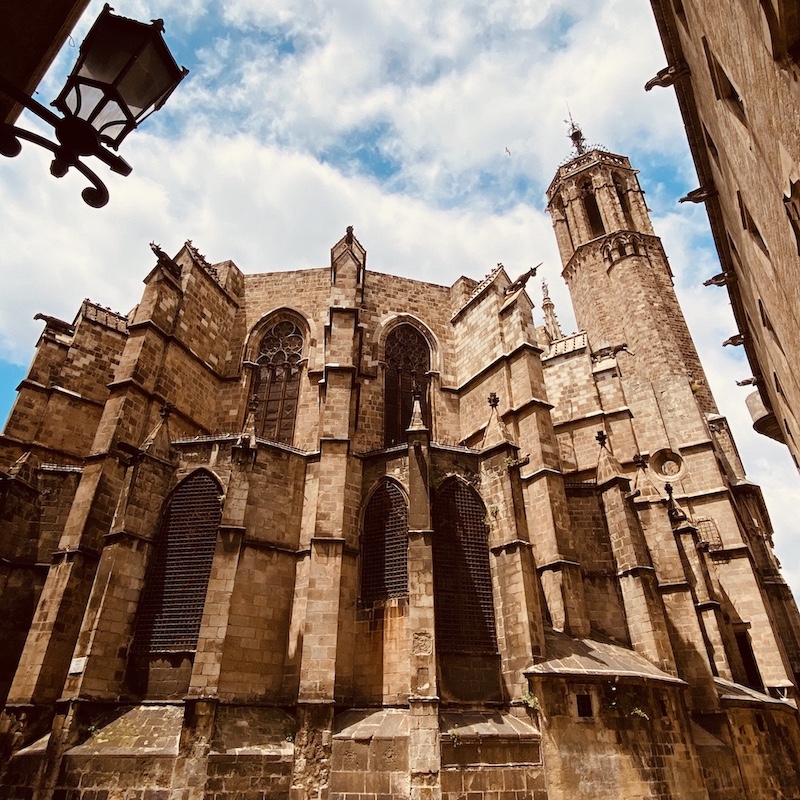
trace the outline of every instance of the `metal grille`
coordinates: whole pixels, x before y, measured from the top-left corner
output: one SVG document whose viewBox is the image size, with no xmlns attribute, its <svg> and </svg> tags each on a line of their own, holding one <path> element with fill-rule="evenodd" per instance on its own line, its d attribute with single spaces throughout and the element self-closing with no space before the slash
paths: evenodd
<svg viewBox="0 0 800 800">
<path fill-rule="evenodd" d="M 140 603 L 133 649 L 136 653 L 183 652 L 196 650 L 221 515 L 220 488 L 211 476 L 204 472 L 197 472 L 185 479 L 175 491 L 165 514 Z"/>
<path fill-rule="evenodd" d="M 423 413 L 427 421 L 427 411 L 425 397 L 427 374 L 430 368 L 430 354 L 426 339 L 411 325 L 402 325 L 392 331 L 387 338 L 385 355 L 386 365 L 385 390 L 385 446 L 391 446 L 406 441 L 406 430 L 411 420 L 415 387 L 420 390 Z"/>
<path fill-rule="evenodd" d="M 697 525 L 698 534 L 700 541 L 706 543 L 711 551 L 719 550 L 723 548 L 722 540 L 716 524 L 714 520 L 705 518 L 698 520 Z"/>
<path fill-rule="evenodd" d="M 473 490 L 459 480 L 448 480 L 436 493 L 433 510 L 433 556 L 437 648 L 444 652 L 495 653 L 497 649 L 488 544 L 489 529 L 486 523 L 484 506 Z"/>
<path fill-rule="evenodd" d="M 297 412 L 300 383 L 303 336 L 298 326 L 288 320 L 281 320 L 267 330 L 261 342 L 254 383 L 253 394 L 257 400 L 256 422 L 258 435 L 264 438 L 291 445 Z"/>
<path fill-rule="evenodd" d="M 361 601 L 368 603 L 408 594 L 408 510 L 404 496 L 396 484 L 387 479 L 373 494 L 366 508 L 361 548 Z"/>
</svg>

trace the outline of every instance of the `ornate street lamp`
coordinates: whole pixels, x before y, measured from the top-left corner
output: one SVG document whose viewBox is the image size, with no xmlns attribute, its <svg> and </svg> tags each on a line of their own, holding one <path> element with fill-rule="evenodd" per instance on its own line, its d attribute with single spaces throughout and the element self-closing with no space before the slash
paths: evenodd
<svg viewBox="0 0 800 800">
<path fill-rule="evenodd" d="M 93 183 L 81 192 L 85 202 L 95 208 L 103 207 L 109 200 L 108 190 L 98 176 L 79 159 L 84 156 L 96 156 L 118 174 L 129 175 L 132 168 L 124 159 L 106 149 L 106 145 L 116 150 L 125 136 L 162 105 L 189 71 L 178 66 L 163 40 L 164 22 L 159 19 L 147 24 L 112 14 L 107 3 L 81 46 L 78 59 L 63 89 L 52 105 L 65 116 L 60 117 L 0 76 L 0 90 L 53 126 L 57 142 L 53 142 L 37 134 L 9 124 L 0 124 L 0 154 L 14 158 L 21 150 L 20 138 L 31 141 L 52 151 L 55 156 L 50 169 L 52 176 L 63 177 L 72 166 Z"/>
</svg>

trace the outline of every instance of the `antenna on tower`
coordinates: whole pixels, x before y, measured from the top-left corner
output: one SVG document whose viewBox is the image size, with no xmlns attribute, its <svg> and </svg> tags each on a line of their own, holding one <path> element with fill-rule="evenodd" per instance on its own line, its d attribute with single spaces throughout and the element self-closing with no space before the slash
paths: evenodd
<svg viewBox="0 0 800 800">
<path fill-rule="evenodd" d="M 568 138 L 570 138 L 577 154 L 582 155 L 586 153 L 585 138 L 580 127 L 573 120 L 568 103 L 567 105 L 569 119 L 563 121 L 570 126 L 569 127 Z"/>
</svg>

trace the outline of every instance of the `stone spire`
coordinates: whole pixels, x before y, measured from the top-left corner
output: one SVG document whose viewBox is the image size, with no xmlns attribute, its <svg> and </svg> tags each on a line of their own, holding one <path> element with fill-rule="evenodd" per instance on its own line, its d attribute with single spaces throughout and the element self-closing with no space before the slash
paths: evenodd
<svg viewBox="0 0 800 800">
<path fill-rule="evenodd" d="M 415 389 L 413 397 L 413 402 L 411 419 L 407 431 L 427 431 L 428 429 L 424 421 L 421 403 L 421 395 L 419 391 Z"/>
<path fill-rule="evenodd" d="M 549 295 L 548 284 L 544 280 L 542 283 L 542 291 L 543 295 L 542 308 L 544 315 L 544 324 L 545 330 L 551 342 L 564 336 L 555 312 L 555 307 L 553 302 Z"/>
<path fill-rule="evenodd" d="M 503 444 L 515 444 L 511 435 L 498 412 L 499 398 L 496 393 L 492 392 L 489 396 L 487 401 L 490 408 L 490 414 L 488 423 L 486 427 L 481 445 L 481 450 L 485 450 L 491 447 Z"/>
<path fill-rule="evenodd" d="M 620 478 L 627 479 L 618 461 L 608 446 L 608 437 L 605 431 L 597 431 L 596 439 L 600 447 L 598 462 L 596 473 L 596 481 L 598 486 L 602 486 L 610 481 Z"/>
</svg>

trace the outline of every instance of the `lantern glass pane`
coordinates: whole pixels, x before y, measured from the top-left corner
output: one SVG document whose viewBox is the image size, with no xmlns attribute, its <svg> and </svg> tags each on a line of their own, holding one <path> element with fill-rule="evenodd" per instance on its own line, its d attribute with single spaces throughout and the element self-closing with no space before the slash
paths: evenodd
<svg viewBox="0 0 800 800">
<path fill-rule="evenodd" d="M 132 115 L 137 117 L 157 102 L 173 85 L 175 78 L 164 63 L 154 42 L 151 41 L 146 45 L 119 82 L 118 88 L 123 100 L 129 108 Z"/>
<path fill-rule="evenodd" d="M 109 23 L 92 30 L 93 36 L 87 39 L 85 57 L 78 71 L 78 76 L 111 85 L 117 81 L 121 73 L 143 44 L 143 31 Z"/>
</svg>

